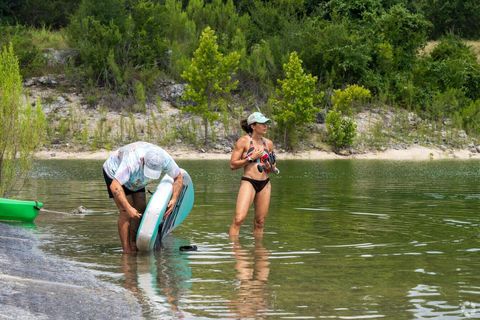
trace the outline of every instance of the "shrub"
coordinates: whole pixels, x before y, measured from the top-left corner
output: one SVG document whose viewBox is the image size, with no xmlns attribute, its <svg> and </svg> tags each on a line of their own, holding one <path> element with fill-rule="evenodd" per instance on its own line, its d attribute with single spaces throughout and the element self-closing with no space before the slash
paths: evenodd
<svg viewBox="0 0 480 320">
<path fill-rule="evenodd" d="M 356 134 L 356 126 L 355 122 L 351 118 L 343 116 L 341 112 L 335 110 L 331 110 L 327 113 L 326 120 L 326 125 L 328 140 L 336 149 L 346 147 L 351 145 Z"/>
<path fill-rule="evenodd" d="M 21 182 L 31 167 L 33 158 L 33 152 L 40 147 L 44 140 L 46 124 L 44 115 L 42 111 L 40 102 L 38 101 L 35 108 L 29 103 L 24 104 L 22 83 L 18 60 L 14 53 L 13 46 L 11 43 L 8 47 L 4 46 L 0 52 L 0 140 L 0 197 L 8 193 L 14 191 L 15 187 Z"/>
</svg>

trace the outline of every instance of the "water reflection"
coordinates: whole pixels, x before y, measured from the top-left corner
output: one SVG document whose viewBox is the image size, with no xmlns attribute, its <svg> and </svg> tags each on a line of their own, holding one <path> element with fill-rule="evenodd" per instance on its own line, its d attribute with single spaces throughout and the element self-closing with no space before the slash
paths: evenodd
<svg viewBox="0 0 480 320">
<path fill-rule="evenodd" d="M 181 254 L 175 251 L 163 250 L 146 254 L 138 253 L 134 255 L 121 255 L 121 265 L 124 278 L 123 286 L 132 292 L 136 298 L 140 301 L 144 308 L 143 313 L 147 318 L 178 319 L 190 318 L 189 313 L 183 311 L 180 306 L 182 296 L 189 292 L 191 288 L 191 284 L 190 280 L 192 275 L 191 269 L 188 263 L 188 254 Z M 177 249 L 181 241 L 171 237 L 169 240 L 174 242 L 173 247 Z"/>
<path fill-rule="evenodd" d="M 233 252 L 235 259 L 235 268 L 237 272 L 236 277 L 237 281 L 235 289 L 236 293 L 236 297 L 229 302 L 233 313 L 241 319 L 250 318 L 260 319 L 269 308 L 267 284 L 270 271 L 269 253 L 267 249 L 263 246 L 261 238 L 256 238 L 254 248 L 249 250 L 242 248 L 239 238 L 233 239 Z"/>
</svg>

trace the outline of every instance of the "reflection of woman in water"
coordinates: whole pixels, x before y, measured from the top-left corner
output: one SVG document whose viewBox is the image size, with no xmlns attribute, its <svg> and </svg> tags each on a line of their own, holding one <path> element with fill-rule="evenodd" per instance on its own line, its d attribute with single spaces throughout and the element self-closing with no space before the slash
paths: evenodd
<svg viewBox="0 0 480 320">
<path fill-rule="evenodd" d="M 269 119 L 259 112 L 254 112 L 245 120 L 241 123 L 242 128 L 247 134 L 239 138 L 231 155 L 230 166 L 232 170 L 243 168 L 243 174 L 241 181 L 237 199 L 235 215 L 229 230 L 230 236 L 238 236 L 240 228 L 248 213 L 249 208 L 253 202 L 255 206 L 254 233 L 257 235 L 262 235 L 264 228 L 264 223 L 269 210 L 271 190 L 271 185 L 269 181 L 268 173 L 276 171 L 275 158 L 273 150 L 273 144 L 271 140 L 263 138 L 267 131 Z"/>
<path fill-rule="evenodd" d="M 237 289 L 237 295 L 236 299 L 231 301 L 232 310 L 240 319 L 245 318 L 260 318 L 261 312 L 265 312 L 269 310 L 268 301 L 268 293 L 266 287 L 270 270 L 268 258 L 268 252 L 261 243 L 261 239 L 257 238 L 255 243 L 255 247 L 253 253 L 249 250 L 242 249 L 238 239 L 233 241 L 233 250 L 236 261 L 235 269 L 237 270 L 237 278 L 238 282 Z"/>
</svg>

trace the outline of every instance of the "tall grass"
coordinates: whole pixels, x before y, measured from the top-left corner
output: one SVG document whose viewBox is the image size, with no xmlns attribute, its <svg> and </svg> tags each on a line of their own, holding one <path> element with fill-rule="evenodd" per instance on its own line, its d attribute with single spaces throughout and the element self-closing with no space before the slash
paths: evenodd
<svg viewBox="0 0 480 320">
<path fill-rule="evenodd" d="M 70 46 L 68 46 L 65 32 L 63 30 L 53 31 L 48 28 L 44 26 L 41 28 L 28 28 L 28 32 L 31 36 L 32 44 L 40 50 L 44 50 L 48 48 L 59 49 L 66 49 Z"/>
</svg>

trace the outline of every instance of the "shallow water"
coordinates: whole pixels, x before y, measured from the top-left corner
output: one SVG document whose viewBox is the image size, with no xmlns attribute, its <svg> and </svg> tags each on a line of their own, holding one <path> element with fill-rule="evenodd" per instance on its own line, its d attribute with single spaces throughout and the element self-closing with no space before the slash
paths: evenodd
<svg viewBox="0 0 480 320">
<path fill-rule="evenodd" d="M 360 319 L 380 318 L 393 319 L 431 318 L 453 319 L 480 318 L 480 216 L 480 166 L 478 161 L 451 161 L 415 162 L 335 160 L 327 161 L 281 161 L 281 175 L 272 177 L 272 202 L 263 240 L 252 237 L 252 212 L 242 229 L 239 242 L 235 244 L 226 236 L 234 208 L 241 172 L 231 172 L 226 161 L 178 161 L 190 173 L 195 185 L 195 205 L 190 216 L 165 242 L 161 252 L 131 256 L 121 255 L 116 226 L 115 206 L 107 195 L 101 172 L 102 161 L 49 160 L 36 163 L 35 170 L 20 197 L 43 200 L 46 209 L 67 212 L 81 205 L 93 211 L 81 216 L 44 212 L 38 217 L 32 230 L 41 240 L 43 250 L 69 260 L 92 271 L 100 278 L 131 290 L 143 307 L 145 318 L 249 319 L 314 319 L 319 318 Z M 178 247 L 193 243 L 199 247 L 197 252 L 179 252 Z"/>
</svg>

